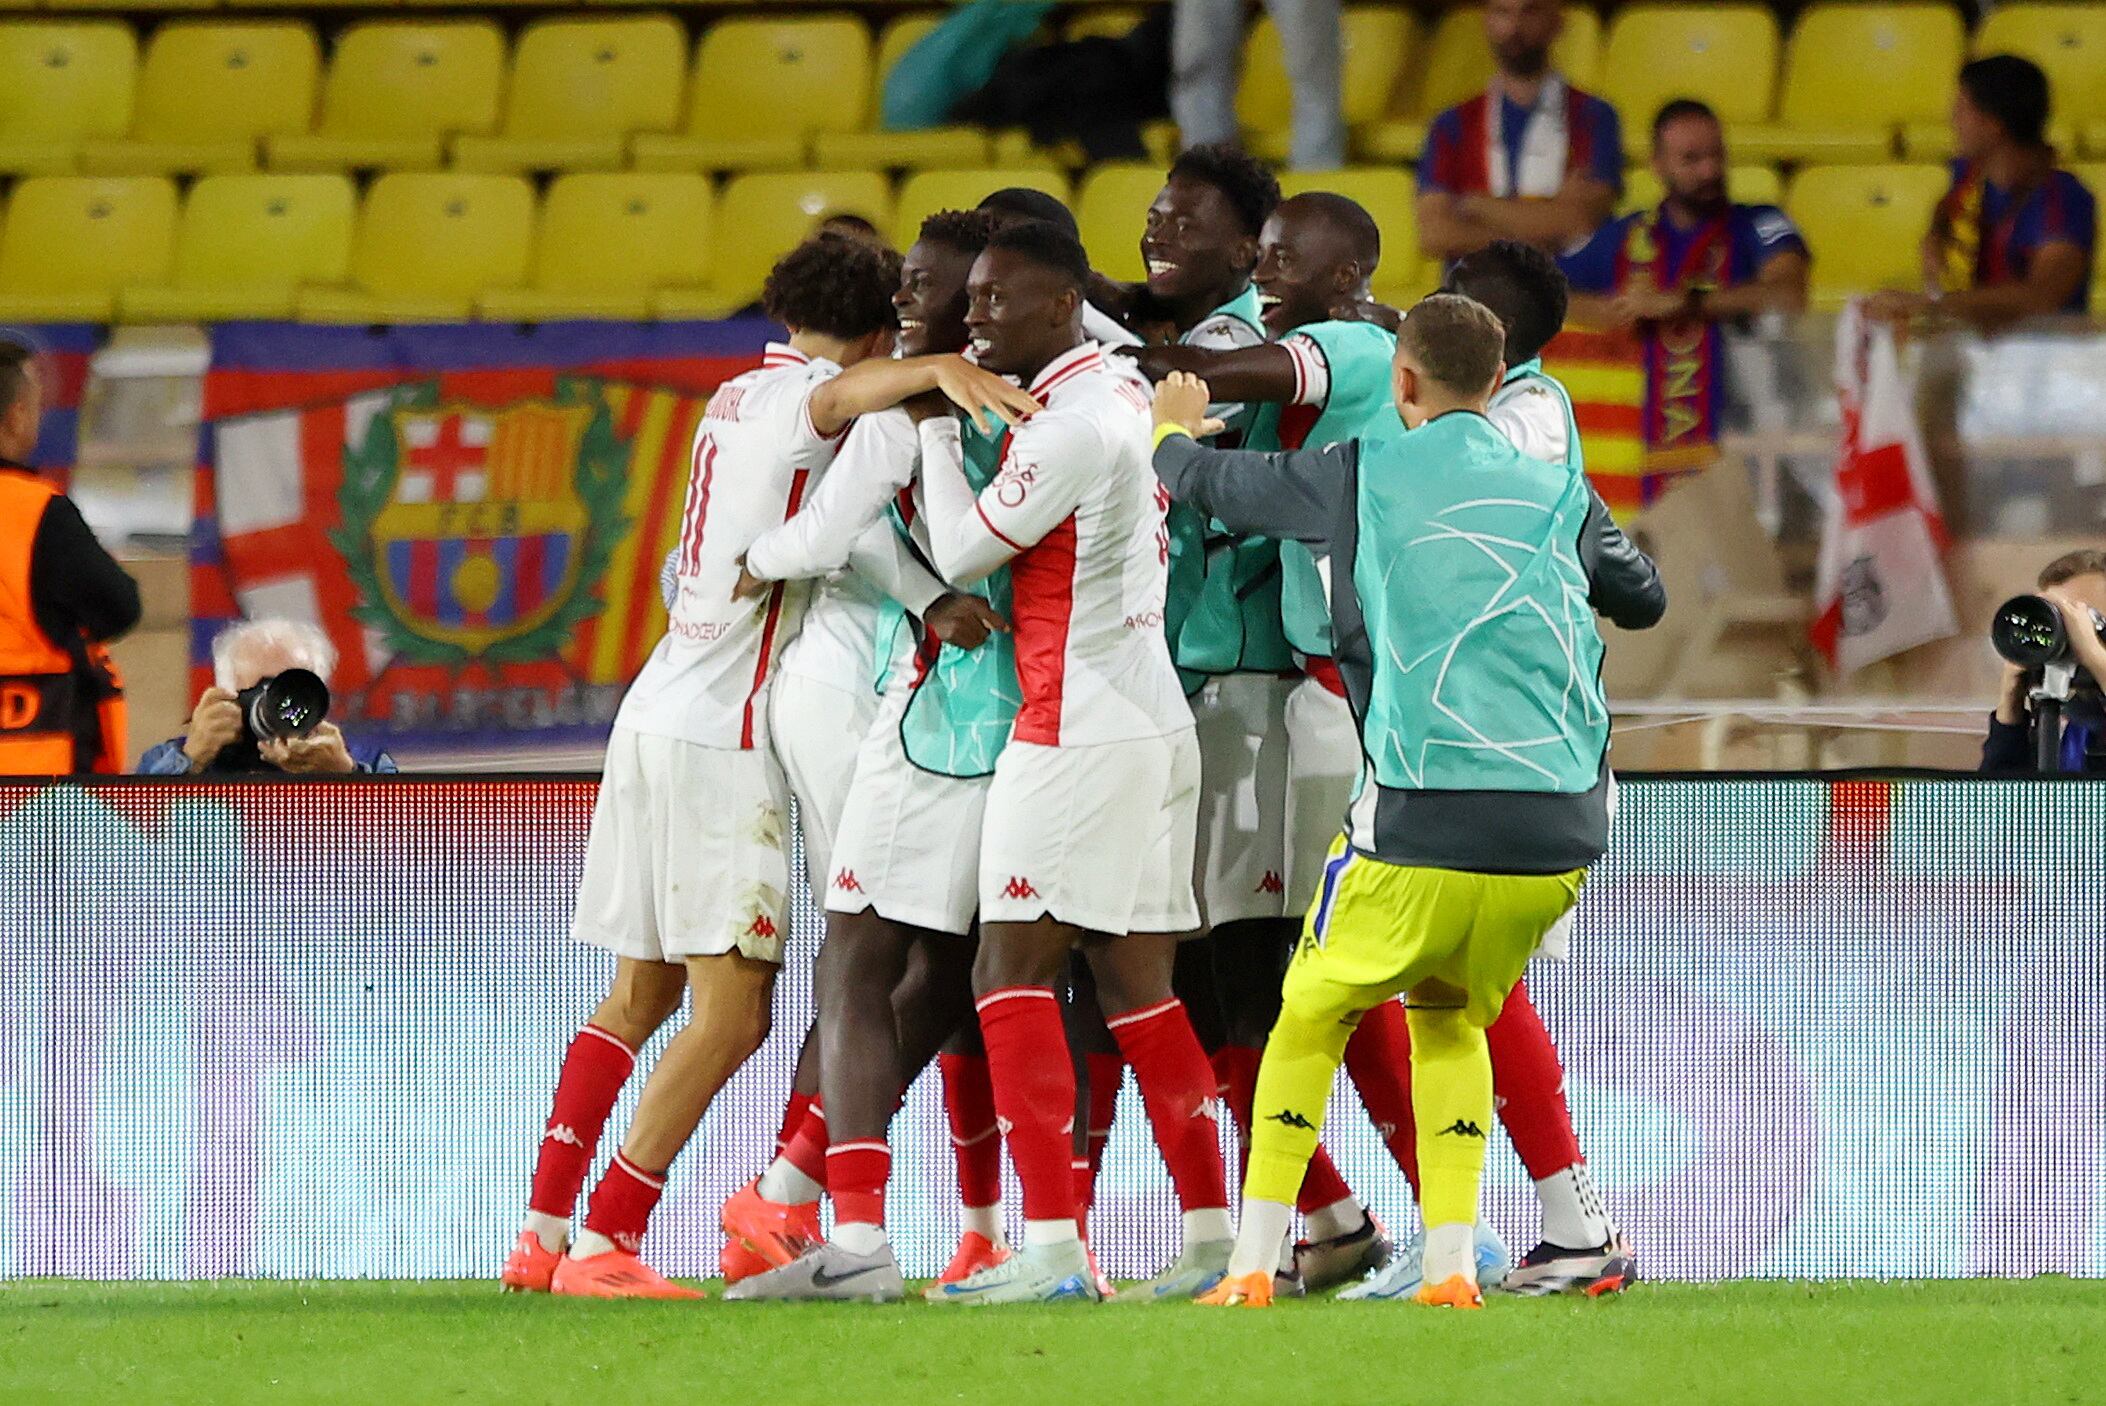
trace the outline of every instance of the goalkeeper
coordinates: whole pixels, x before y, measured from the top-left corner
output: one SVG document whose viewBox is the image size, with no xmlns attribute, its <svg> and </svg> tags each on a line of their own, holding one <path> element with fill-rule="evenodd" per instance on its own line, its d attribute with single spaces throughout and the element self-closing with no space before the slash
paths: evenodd
<svg viewBox="0 0 2106 1406">
<path fill-rule="evenodd" d="M 1158 389 L 1156 470 L 1170 494 L 1233 530 L 1301 541 L 1327 553 L 1335 655 L 1361 736 L 1362 773 L 1285 980 L 1282 1011 L 1260 1067 L 1242 1224 L 1227 1277 L 1204 1302 L 1261 1306 L 1271 1300 L 1273 1271 L 1344 1047 L 1363 1012 L 1407 993 L 1426 1244 L 1421 1303 L 1480 1307 L 1472 1244 L 1493 1088 L 1485 1033 L 1542 937 L 1574 904 L 1587 867 L 1605 850 L 1609 818 L 1608 715 L 1599 680 L 1602 645 L 1592 610 L 1623 615 L 1658 588 L 1650 563 L 1615 529 L 1581 477 L 1520 453 L 1484 416 L 1503 374 L 1504 327 L 1482 304 L 1439 294 L 1416 305 L 1400 328 L 1391 382 L 1405 433 L 1280 454 L 1205 450 L 1207 385 L 1181 374 Z"/>
</svg>

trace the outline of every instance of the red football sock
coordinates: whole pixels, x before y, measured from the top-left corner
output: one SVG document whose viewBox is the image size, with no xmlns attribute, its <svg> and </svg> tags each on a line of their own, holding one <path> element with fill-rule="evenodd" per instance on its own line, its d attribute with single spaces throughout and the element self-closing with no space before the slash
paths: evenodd
<svg viewBox="0 0 2106 1406">
<path fill-rule="evenodd" d="M 961 1204 L 972 1209 L 997 1205 L 1000 1198 L 1000 1144 L 992 1083 L 986 1055 L 941 1054 L 938 1059 L 955 1163 Z"/>
<path fill-rule="evenodd" d="M 1174 998 L 1108 1019 L 1107 1023 L 1134 1073 L 1159 1147 L 1185 1212 L 1227 1207 L 1224 1170 L 1213 1109 L 1216 1080 L 1180 1000 Z"/>
<path fill-rule="evenodd" d="M 885 1190 L 891 1164 L 890 1147 L 883 1139 L 864 1139 L 829 1147 L 826 1155 L 827 1191 L 835 1209 L 837 1222 L 883 1226 Z"/>
<path fill-rule="evenodd" d="M 1088 1219 L 1093 1206 L 1094 1176 L 1087 1157 L 1071 1158 L 1071 1175 L 1078 1212 L 1078 1227 L 1083 1240 L 1089 1240 Z"/>
<path fill-rule="evenodd" d="M 1239 1177 L 1247 1172 L 1249 1136 L 1257 1077 L 1262 1061 L 1262 1051 L 1245 1046 L 1223 1046 L 1211 1059 L 1226 1100 L 1239 1129 Z M 1353 1195 L 1320 1143 L 1315 1149 L 1297 1198 L 1297 1208 L 1305 1214 L 1332 1205 Z"/>
<path fill-rule="evenodd" d="M 1541 1181 L 1582 1161 L 1564 1090 L 1564 1072 L 1555 1046 L 1523 986 L 1517 984 L 1507 999 L 1499 1018 L 1487 1030 L 1494 1080 L 1495 1103 L 1513 1146 L 1532 1179 Z"/>
<path fill-rule="evenodd" d="M 569 1221 L 605 1123 L 625 1081 L 635 1066 L 635 1052 L 615 1035 L 588 1023 L 574 1036 L 566 1054 L 537 1158 L 528 1203 L 530 1210 Z"/>
<path fill-rule="evenodd" d="M 638 1254 L 651 1215 L 665 1188 L 665 1173 L 640 1168 L 618 1151 L 591 1197 L 585 1223 L 587 1229 L 605 1236 L 626 1252 Z"/>
<path fill-rule="evenodd" d="M 1320 1142 L 1313 1152 L 1297 1197 L 1296 1208 L 1306 1215 L 1354 1197 L 1354 1193 L 1337 1169 Z"/>
<path fill-rule="evenodd" d="M 815 1182 L 825 1186 L 827 1180 L 826 1159 L 829 1138 L 822 1098 L 815 1096 L 810 1101 L 802 1121 L 778 1154 Z"/>
<path fill-rule="evenodd" d="M 778 1156 L 783 1153 L 801 1126 L 809 1109 L 815 1100 L 815 1095 L 800 1092 L 793 1089 L 788 1098 L 775 1145 L 775 1151 Z"/>
<path fill-rule="evenodd" d="M 1088 1086 L 1089 1123 L 1086 1134 L 1086 1155 L 1083 1165 L 1084 1180 L 1078 1188 L 1079 1204 L 1085 1216 L 1094 1204 L 1094 1190 L 1114 1123 L 1118 1095 L 1123 1083 L 1125 1060 L 1115 1053 L 1089 1053 L 1085 1057 Z"/>
<path fill-rule="evenodd" d="M 1072 1169 L 1072 1134 L 1076 1087 L 1058 999 L 1048 986 L 1016 986 L 997 989 L 978 999 L 977 1008 L 988 1058 L 997 1113 L 1006 1124 L 1010 1155 L 1022 1188 L 1024 1217 L 1032 1221 L 1077 1220 Z"/>
<path fill-rule="evenodd" d="M 1419 1185 L 1415 1123 L 1412 1107 L 1409 1032 L 1402 1004 L 1390 999 L 1366 1012 L 1344 1051 L 1344 1065 L 1370 1118 L 1416 1195 Z"/>
</svg>

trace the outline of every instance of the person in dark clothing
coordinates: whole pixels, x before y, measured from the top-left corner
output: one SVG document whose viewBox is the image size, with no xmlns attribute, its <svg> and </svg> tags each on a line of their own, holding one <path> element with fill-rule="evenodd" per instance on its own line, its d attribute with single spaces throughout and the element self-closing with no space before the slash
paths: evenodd
<svg viewBox="0 0 2106 1406">
<path fill-rule="evenodd" d="M 142 614 L 138 586 L 97 540 L 73 503 L 26 463 L 38 439 L 42 407 L 41 382 L 33 347 L 0 340 L 0 775 L 54 775 L 85 771 L 114 772 L 123 770 L 124 719 L 121 683 L 104 647 L 136 626 Z"/>
<path fill-rule="evenodd" d="M 2106 615 L 2106 551 L 2087 549 L 2067 553 L 2044 566 L 2037 579 L 2038 589 L 2060 608 L 2070 640 L 2073 660 L 2096 681 L 2106 682 L 2106 648 L 2091 617 L 2094 611 Z M 2033 680 L 2025 668 L 2006 662 L 2003 667 L 2001 697 L 1991 717 L 1979 769 L 1984 772 L 2036 770 L 2028 693 Z M 2073 704 L 2067 708 L 2059 753 L 2060 772 L 2106 773 L 2106 729 L 2089 710 Z"/>
</svg>

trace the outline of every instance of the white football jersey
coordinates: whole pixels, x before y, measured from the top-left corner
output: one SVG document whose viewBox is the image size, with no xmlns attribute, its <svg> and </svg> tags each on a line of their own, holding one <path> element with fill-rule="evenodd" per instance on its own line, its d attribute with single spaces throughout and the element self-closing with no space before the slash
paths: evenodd
<svg viewBox="0 0 2106 1406">
<path fill-rule="evenodd" d="M 779 583 L 759 600 L 733 600 L 738 558 L 758 535 L 795 515 L 812 476 L 834 459 L 843 434 L 821 435 L 809 414 L 811 394 L 842 369 L 831 361 L 811 359 L 786 344 L 770 343 L 761 366 L 725 382 L 711 397 L 695 438 L 675 565 L 676 585 L 668 628 L 626 696 L 616 719 L 617 726 L 715 748 L 752 748 L 766 744 L 766 689 L 779 654 L 801 619 L 809 588 L 802 582 Z"/>
</svg>

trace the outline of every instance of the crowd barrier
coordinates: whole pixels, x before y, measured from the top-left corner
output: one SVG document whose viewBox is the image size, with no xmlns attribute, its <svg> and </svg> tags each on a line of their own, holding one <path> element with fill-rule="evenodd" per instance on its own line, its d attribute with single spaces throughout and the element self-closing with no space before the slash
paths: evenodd
<svg viewBox="0 0 2106 1406">
<path fill-rule="evenodd" d="M 599 993 L 610 960 L 566 938 L 595 785 L 590 779 L 402 779 L 343 782 L 0 784 L 0 1274 L 125 1278 L 492 1277 L 514 1231 L 561 1050 Z M 1578 1130 L 1609 1202 L 1654 1278 L 2106 1274 L 2101 1165 L 2106 1142 L 2105 787 L 2072 780 L 1632 777 L 1623 784 L 1614 848 L 1586 886 L 1570 961 L 1532 969 L 1534 997 L 1563 1050 Z M 726 1091 L 678 1165 L 646 1252 L 674 1274 L 714 1273 L 717 1206 L 767 1157 L 808 1003 L 817 917 L 800 896 L 770 1043 Z M 1174 1251 L 1176 1208 L 1130 1085 L 1119 1115 L 1093 1229 L 1105 1270 L 1121 1277 L 1155 1269 Z M 896 1126 L 892 1224 L 907 1273 L 934 1273 L 956 1234 L 949 1147 L 932 1077 L 922 1079 Z M 1348 1091 L 1339 1092 L 1328 1137 L 1341 1168 L 1393 1227 L 1412 1223 L 1405 1186 Z M 1495 1139 L 1486 1215 L 1520 1250 L 1533 1241 L 1536 1213 L 1523 1171 Z"/>
</svg>

